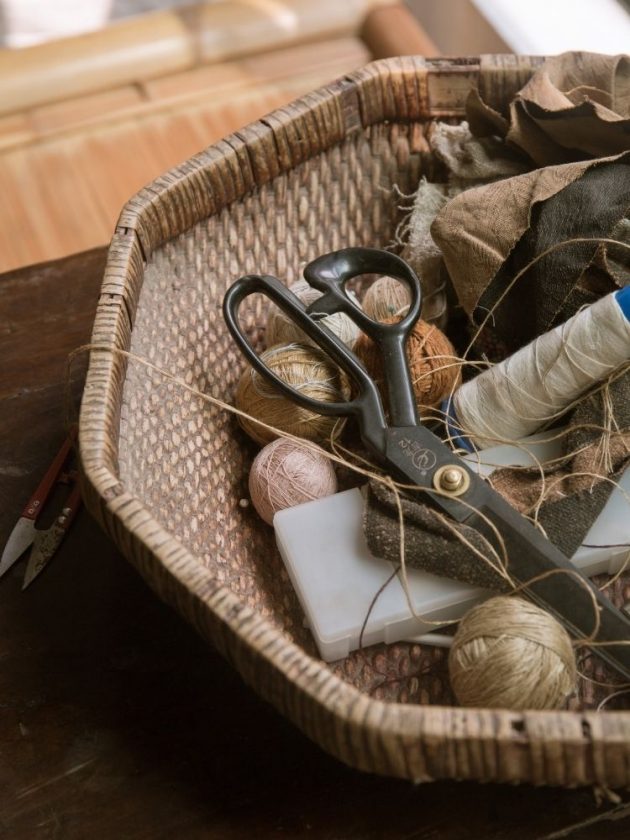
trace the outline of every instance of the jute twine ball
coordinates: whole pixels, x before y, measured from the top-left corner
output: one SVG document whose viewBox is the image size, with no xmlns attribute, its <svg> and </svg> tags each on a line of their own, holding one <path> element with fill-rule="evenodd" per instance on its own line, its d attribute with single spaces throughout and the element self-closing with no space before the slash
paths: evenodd
<svg viewBox="0 0 630 840">
<path fill-rule="evenodd" d="M 249 367 L 243 374 L 237 387 L 235 403 L 240 410 L 280 430 L 312 441 L 323 442 L 340 432 L 343 424 L 339 418 L 320 415 L 303 408 L 286 398 L 254 370 Z M 296 344 L 273 347 L 261 353 L 260 358 L 272 371 L 295 389 L 312 398 L 324 402 L 342 401 L 348 398 L 349 390 L 347 381 L 339 369 L 333 365 L 323 353 L 315 347 Z M 278 436 L 246 418 L 238 417 L 239 423 L 250 437 L 262 446 Z"/>
<path fill-rule="evenodd" d="M 269 311 L 266 328 L 266 343 L 267 347 L 297 343 L 314 345 L 315 343 L 278 307 L 272 306 Z M 342 313 L 336 313 L 322 319 L 319 323 L 323 324 L 342 340 L 347 346 L 352 346 L 359 334 L 359 329 L 352 320 Z M 304 280 L 300 280 L 288 287 L 307 307 L 322 296 L 321 292 L 313 288 Z M 359 304 L 355 296 L 350 291 L 349 295 L 353 298 L 355 303 Z"/>
<path fill-rule="evenodd" d="M 418 320 L 407 342 L 407 354 L 416 400 L 419 407 L 435 407 L 459 385 L 461 380 L 461 366 L 457 361 L 457 357 L 453 346 L 447 337 L 434 325 Z M 381 350 L 368 336 L 362 333 L 355 343 L 354 350 L 383 393 L 384 373 Z M 396 323 L 399 318 L 386 318 L 383 323 Z"/>
<path fill-rule="evenodd" d="M 375 321 L 383 322 L 396 317 L 400 319 L 408 310 L 411 303 L 411 293 L 405 284 L 389 277 L 381 277 L 368 288 L 363 298 L 362 304 L 364 312 Z"/>
<path fill-rule="evenodd" d="M 263 448 L 253 462 L 249 476 L 249 491 L 252 502 L 257 512 L 266 523 L 272 524 L 274 514 L 278 511 L 333 494 L 337 489 L 336 475 L 331 461 L 319 447 L 302 445 L 290 439 L 278 438 Z"/>
<path fill-rule="evenodd" d="M 465 706 L 514 709 L 553 709 L 562 707 L 574 689 L 577 672 L 574 651 L 568 634 L 555 618 L 530 602 L 516 597 L 499 596 L 492 598 L 472 609 L 461 621 L 449 654 L 449 671 L 452 688 L 459 702 Z"/>
</svg>

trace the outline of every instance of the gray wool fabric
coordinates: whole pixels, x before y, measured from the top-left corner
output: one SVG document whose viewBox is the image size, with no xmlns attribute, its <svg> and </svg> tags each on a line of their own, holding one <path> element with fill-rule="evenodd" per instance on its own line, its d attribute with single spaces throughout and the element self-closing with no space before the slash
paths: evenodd
<svg viewBox="0 0 630 840">
<path fill-rule="evenodd" d="M 422 569 L 431 573 L 477 586 L 504 592 L 510 589 L 505 580 L 454 536 L 450 528 L 446 527 L 433 509 L 416 500 L 404 495 L 401 499 L 403 514 L 405 545 L 405 562 L 409 567 Z M 373 555 L 395 562 L 400 562 L 400 526 L 398 509 L 394 493 L 380 482 L 372 481 L 369 486 L 364 513 L 364 530 L 369 548 Z M 489 554 L 486 542 L 475 529 L 462 525 L 452 525 L 457 531 L 481 552 Z"/>
</svg>

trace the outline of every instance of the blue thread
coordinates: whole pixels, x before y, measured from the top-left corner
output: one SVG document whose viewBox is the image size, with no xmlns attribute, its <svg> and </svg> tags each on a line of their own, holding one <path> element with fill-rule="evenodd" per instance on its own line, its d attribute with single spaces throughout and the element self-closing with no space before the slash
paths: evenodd
<svg viewBox="0 0 630 840">
<path fill-rule="evenodd" d="M 630 285 L 620 290 L 615 293 L 615 298 L 627 320 L 630 320 Z"/>
<path fill-rule="evenodd" d="M 471 441 L 464 435 L 462 435 L 462 430 L 457 419 L 453 398 L 449 398 L 441 402 L 441 409 L 444 414 L 447 431 L 448 435 L 451 440 L 458 448 L 462 448 L 469 452 L 477 451 Z"/>
</svg>

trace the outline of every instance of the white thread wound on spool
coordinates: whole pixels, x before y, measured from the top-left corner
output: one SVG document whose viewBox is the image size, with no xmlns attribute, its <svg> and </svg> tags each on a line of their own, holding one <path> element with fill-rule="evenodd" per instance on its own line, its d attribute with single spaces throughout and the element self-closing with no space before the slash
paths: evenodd
<svg viewBox="0 0 630 840">
<path fill-rule="evenodd" d="M 266 329 L 266 346 L 270 347 L 277 344 L 299 343 L 312 345 L 317 344 L 305 334 L 302 329 L 277 306 L 272 306 L 269 311 Z M 347 345 L 351 347 L 359 334 L 359 329 L 349 317 L 342 313 L 335 313 L 324 318 L 319 322 L 327 327 Z M 308 307 L 324 294 L 309 285 L 306 280 L 300 280 L 289 286 L 289 290 L 294 293 Z M 360 309 L 359 301 L 353 293 L 348 293 Z"/>
<path fill-rule="evenodd" d="M 532 433 L 554 417 L 591 386 L 630 359 L 630 323 L 612 292 L 556 328 L 544 334 L 506 359 L 460 387 L 453 398 L 458 425 L 480 447 L 488 447 L 498 442 L 517 440 Z"/>
</svg>

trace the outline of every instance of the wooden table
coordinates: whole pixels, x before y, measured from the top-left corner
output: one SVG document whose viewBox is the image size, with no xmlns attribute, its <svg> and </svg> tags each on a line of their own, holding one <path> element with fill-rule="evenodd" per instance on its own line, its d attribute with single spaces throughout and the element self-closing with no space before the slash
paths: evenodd
<svg viewBox="0 0 630 840">
<path fill-rule="evenodd" d="M 605 801 L 598 807 L 592 790 L 571 791 L 449 782 L 421 786 L 359 773 L 330 758 L 245 687 L 238 676 L 145 586 L 85 511 L 81 512 L 53 563 L 24 594 L 20 590 L 25 561 L 18 563 L 0 582 L 0 837 L 13 840 L 47 838 L 108 839 L 203 838 L 391 838 L 395 840 L 476 840 L 550 838 L 630 838 L 630 806 Z M 0 547 L 4 543 L 28 496 L 63 439 L 66 410 L 75 411 L 85 365 L 74 365 L 69 401 L 65 392 L 65 358 L 72 349 L 88 341 L 106 253 L 101 249 L 0 276 Z"/>
</svg>

